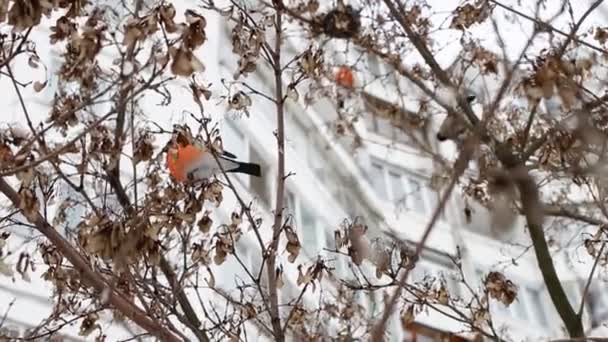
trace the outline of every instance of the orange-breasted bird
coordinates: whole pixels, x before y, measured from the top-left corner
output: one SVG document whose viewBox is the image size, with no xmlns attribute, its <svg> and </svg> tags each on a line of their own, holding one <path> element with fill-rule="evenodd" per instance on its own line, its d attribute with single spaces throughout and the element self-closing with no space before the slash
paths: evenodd
<svg viewBox="0 0 608 342">
<path fill-rule="evenodd" d="M 346 88 L 353 88 L 355 82 L 353 73 L 351 69 L 349 67 L 345 66 L 341 66 L 338 70 L 335 75 L 336 81 L 338 84 Z"/>
<path fill-rule="evenodd" d="M 192 181 L 196 181 L 209 178 L 215 174 L 221 173 L 221 169 L 214 157 L 204 146 L 197 146 L 190 144 L 191 145 L 172 147 L 167 152 L 167 166 L 174 179 L 179 182 Z M 261 169 L 259 164 L 243 162 L 237 161 L 235 155 L 224 150 L 218 157 L 220 163 L 225 172 L 242 173 L 258 177 L 261 177 Z"/>
</svg>

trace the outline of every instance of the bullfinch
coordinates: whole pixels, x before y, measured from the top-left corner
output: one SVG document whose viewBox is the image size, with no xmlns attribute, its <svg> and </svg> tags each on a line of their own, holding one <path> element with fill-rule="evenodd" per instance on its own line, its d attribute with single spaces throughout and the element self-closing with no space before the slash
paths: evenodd
<svg viewBox="0 0 608 342">
<path fill-rule="evenodd" d="M 346 66 L 341 66 L 336 73 L 335 77 L 338 84 L 346 88 L 353 88 L 355 81 L 353 73 L 350 68 Z"/>
<path fill-rule="evenodd" d="M 457 140 L 462 134 L 466 132 L 467 128 L 465 124 L 461 122 L 458 118 L 453 115 L 448 115 L 444 120 L 440 126 L 437 135 L 436 133 L 436 138 L 441 142 L 448 140 Z M 476 97 L 475 95 L 469 94 L 466 99 L 469 104 L 471 104 L 475 101 Z"/>
<path fill-rule="evenodd" d="M 221 172 L 221 169 L 214 157 L 204 146 L 197 146 L 191 144 L 184 146 L 171 147 L 167 152 L 167 166 L 174 179 L 179 182 L 192 181 L 196 181 L 209 178 L 213 175 Z M 218 157 L 220 163 L 225 172 L 238 173 L 242 173 L 258 177 L 261 177 L 261 169 L 259 164 L 236 161 L 236 155 L 223 150 Z"/>
</svg>

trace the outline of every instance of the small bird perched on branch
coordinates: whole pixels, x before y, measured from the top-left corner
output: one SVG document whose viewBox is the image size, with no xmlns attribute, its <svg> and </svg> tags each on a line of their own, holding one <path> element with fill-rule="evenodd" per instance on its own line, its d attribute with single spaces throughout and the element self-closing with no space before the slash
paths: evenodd
<svg viewBox="0 0 608 342">
<path fill-rule="evenodd" d="M 226 173 L 241 173 L 261 177 L 261 169 L 259 164 L 243 162 L 237 161 L 234 154 L 224 151 L 218 154 L 218 162 L 213 155 L 205 146 L 197 146 L 193 144 L 189 144 L 184 146 L 180 145 L 168 149 L 167 154 L 167 166 L 172 177 L 178 182 L 195 181 L 207 179 L 216 174 L 221 173 L 222 167 Z"/>
<path fill-rule="evenodd" d="M 335 77 L 337 84 L 348 89 L 352 89 L 355 84 L 355 81 L 353 73 L 351 69 L 347 66 L 341 66 L 337 71 L 335 75 Z"/>
<path fill-rule="evenodd" d="M 461 137 L 467 130 L 466 124 L 462 122 L 460 118 L 452 114 L 448 114 L 440 126 L 438 131 L 436 135 L 437 140 L 441 142 L 448 140 L 453 140 L 457 142 L 463 141 Z M 471 104 L 476 100 L 476 96 L 470 93 L 466 98 L 467 102 Z"/>
</svg>

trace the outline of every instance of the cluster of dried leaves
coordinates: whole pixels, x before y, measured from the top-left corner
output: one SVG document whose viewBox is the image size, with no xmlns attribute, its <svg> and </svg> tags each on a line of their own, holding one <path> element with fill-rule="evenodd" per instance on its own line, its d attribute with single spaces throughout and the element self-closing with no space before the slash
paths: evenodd
<svg viewBox="0 0 608 342">
<path fill-rule="evenodd" d="M 502 303 L 506 306 L 508 306 L 516 299 L 517 295 L 517 287 L 512 281 L 507 279 L 502 273 L 492 271 L 486 277 L 484 281 L 485 287 L 487 291 L 491 298 L 493 298 Z"/>
<path fill-rule="evenodd" d="M 463 31 L 475 24 L 485 22 L 491 15 L 495 5 L 491 5 L 489 1 L 477 1 L 473 3 L 468 2 L 456 8 L 454 12 L 454 16 L 450 24 L 450 28 L 458 29 Z"/>
</svg>

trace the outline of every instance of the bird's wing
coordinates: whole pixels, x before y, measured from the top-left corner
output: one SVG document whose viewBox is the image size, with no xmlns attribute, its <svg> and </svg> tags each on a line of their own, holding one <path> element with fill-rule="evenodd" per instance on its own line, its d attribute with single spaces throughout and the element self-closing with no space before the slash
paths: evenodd
<svg viewBox="0 0 608 342">
<path fill-rule="evenodd" d="M 210 178 L 212 175 L 221 173 L 221 169 L 214 157 L 209 153 L 205 153 L 195 162 L 190 164 L 186 170 L 186 174 L 189 179 L 197 180 L 204 178 Z M 224 170 L 228 171 L 238 167 L 239 163 L 236 161 L 225 158 L 220 157 L 219 161 L 224 169 Z"/>
</svg>

